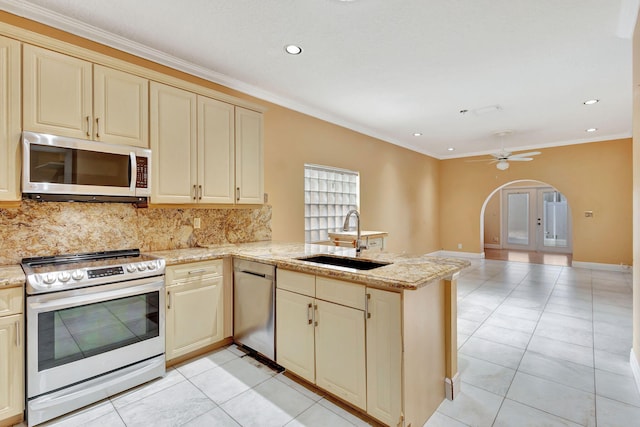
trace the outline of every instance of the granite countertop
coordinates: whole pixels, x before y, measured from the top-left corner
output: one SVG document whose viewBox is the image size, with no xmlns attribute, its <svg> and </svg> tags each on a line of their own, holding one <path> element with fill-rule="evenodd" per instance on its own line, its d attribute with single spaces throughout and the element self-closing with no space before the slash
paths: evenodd
<svg viewBox="0 0 640 427">
<path fill-rule="evenodd" d="M 291 243 L 281 243 L 268 241 L 240 244 L 213 245 L 201 248 L 182 249 L 152 252 L 150 254 L 164 258 L 168 265 L 222 258 L 229 256 L 262 262 L 286 269 L 320 275 L 364 284 L 397 289 L 415 290 L 434 281 L 450 277 L 471 264 L 466 260 L 420 255 L 416 256 L 364 250 L 359 258 L 392 263 L 385 266 L 366 271 L 342 267 L 324 266 L 295 258 L 319 254 L 329 254 L 354 257 L 356 249 L 324 245 Z"/>
<path fill-rule="evenodd" d="M 0 289 L 12 287 L 23 286 L 26 278 L 22 269 L 20 265 L 9 265 L 5 266 L 0 266 Z"/>
</svg>

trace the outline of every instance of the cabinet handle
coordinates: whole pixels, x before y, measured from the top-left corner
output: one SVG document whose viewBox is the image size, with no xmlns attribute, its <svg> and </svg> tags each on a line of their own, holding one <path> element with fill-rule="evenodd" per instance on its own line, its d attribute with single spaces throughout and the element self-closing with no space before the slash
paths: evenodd
<svg viewBox="0 0 640 427">
<path fill-rule="evenodd" d="M 206 272 L 206 269 L 200 269 L 196 270 L 192 270 L 188 272 L 189 275 L 193 274 L 197 274 Z"/>
<path fill-rule="evenodd" d="M 313 322 L 313 314 L 312 305 L 310 302 L 308 305 L 308 323 L 310 326 Z"/>
<path fill-rule="evenodd" d="M 167 292 L 168 298 L 168 302 L 167 309 L 171 309 L 171 292 L 169 291 Z"/>
<path fill-rule="evenodd" d="M 369 301 L 371 297 L 371 294 L 366 294 L 365 301 L 365 317 L 366 319 L 370 319 L 371 318 L 371 314 L 369 311 Z"/>
<path fill-rule="evenodd" d="M 314 321 L 314 327 L 316 327 L 318 326 L 317 313 L 318 308 L 317 304 L 314 304 L 314 317 L 313 315 Z"/>
<path fill-rule="evenodd" d="M 236 201 L 240 201 L 240 187 L 237 187 L 236 190 Z"/>
<path fill-rule="evenodd" d="M 96 137 L 98 138 L 100 137 L 99 130 L 99 119 L 100 118 L 96 117 Z"/>
<path fill-rule="evenodd" d="M 20 336 L 21 335 L 20 330 L 20 322 L 18 321 L 15 322 L 16 334 L 16 347 L 20 347 L 21 343 Z"/>
<path fill-rule="evenodd" d="M 198 191 L 199 189 L 198 194 L 199 192 L 198 199 L 201 200 L 202 198 L 202 185 L 198 185 Z"/>
<path fill-rule="evenodd" d="M 197 198 L 197 193 L 196 186 L 194 183 L 193 188 L 193 200 L 196 200 Z"/>
<path fill-rule="evenodd" d="M 87 125 L 87 129 L 86 133 L 87 137 L 89 137 L 91 136 L 90 123 L 90 116 L 86 116 Z"/>
</svg>

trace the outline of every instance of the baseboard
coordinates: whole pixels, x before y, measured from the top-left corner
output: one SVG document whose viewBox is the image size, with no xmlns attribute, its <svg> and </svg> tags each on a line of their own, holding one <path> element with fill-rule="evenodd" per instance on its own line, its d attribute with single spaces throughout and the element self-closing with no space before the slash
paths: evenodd
<svg viewBox="0 0 640 427">
<path fill-rule="evenodd" d="M 484 252 L 480 253 L 476 253 L 457 251 L 449 251 L 441 250 L 437 251 L 427 254 L 427 255 L 443 257 L 464 258 L 468 258 L 481 259 L 485 257 Z"/>
<path fill-rule="evenodd" d="M 501 245 L 497 244 L 484 244 L 484 248 L 487 249 L 498 249 L 498 250 L 502 249 Z"/>
<path fill-rule="evenodd" d="M 598 270 L 612 271 L 621 272 L 631 272 L 631 266 L 622 264 L 618 265 L 619 264 L 614 264 L 596 263 L 588 262 L 572 261 L 572 267 L 589 269 Z"/>
<path fill-rule="evenodd" d="M 639 392 L 640 392 L 640 363 L 634 352 L 633 348 L 632 347 L 630 354 L 630 362 L 634 378 L 635 378 L 636 386 Z"/>
</svg>

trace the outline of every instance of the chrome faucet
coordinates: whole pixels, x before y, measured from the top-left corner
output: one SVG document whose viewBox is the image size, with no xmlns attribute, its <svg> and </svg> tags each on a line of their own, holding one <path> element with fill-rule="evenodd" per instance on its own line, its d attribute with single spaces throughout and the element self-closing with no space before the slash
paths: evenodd
<svg viewBox="0 0 640 427">
<path fill-rule="evenodd" d="M 367 246 L 362 244 L 361 240 L 361 236 L 360 217 L 358 211 L 354 209 L 349 211 L 346 216 L 343 226 L 343 231 L 349 231 L 349 221 L 352 214 L 356 216 L 357 233 L 356 246 L 355 245 L 356 251 L 356 256 L 360 255 L 361 249 L 367 249 Z"/>
</svg>

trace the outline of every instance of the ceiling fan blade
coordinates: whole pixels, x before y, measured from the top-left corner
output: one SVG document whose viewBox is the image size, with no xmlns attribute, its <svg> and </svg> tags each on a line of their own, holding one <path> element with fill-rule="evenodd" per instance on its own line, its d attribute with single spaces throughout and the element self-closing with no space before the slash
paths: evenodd
<svg viewBox="0 0 640 427">
<path fill-rule="evenodd" d="M 510 159 L 512 159 L 520 157 L 520 158 L 524 157 L 533 156 L 541 154 L 541 152 L 537 151 L 538 152 L 534 152 L 518 153 L 511 156 L 510 155 Z"/>
<path fill-rule="evenodd" d="M 512 157 L 507 160 L 509 161 L 532 161 L 533 159 L 534 158 L 516 157 Z"/>
</svg>

